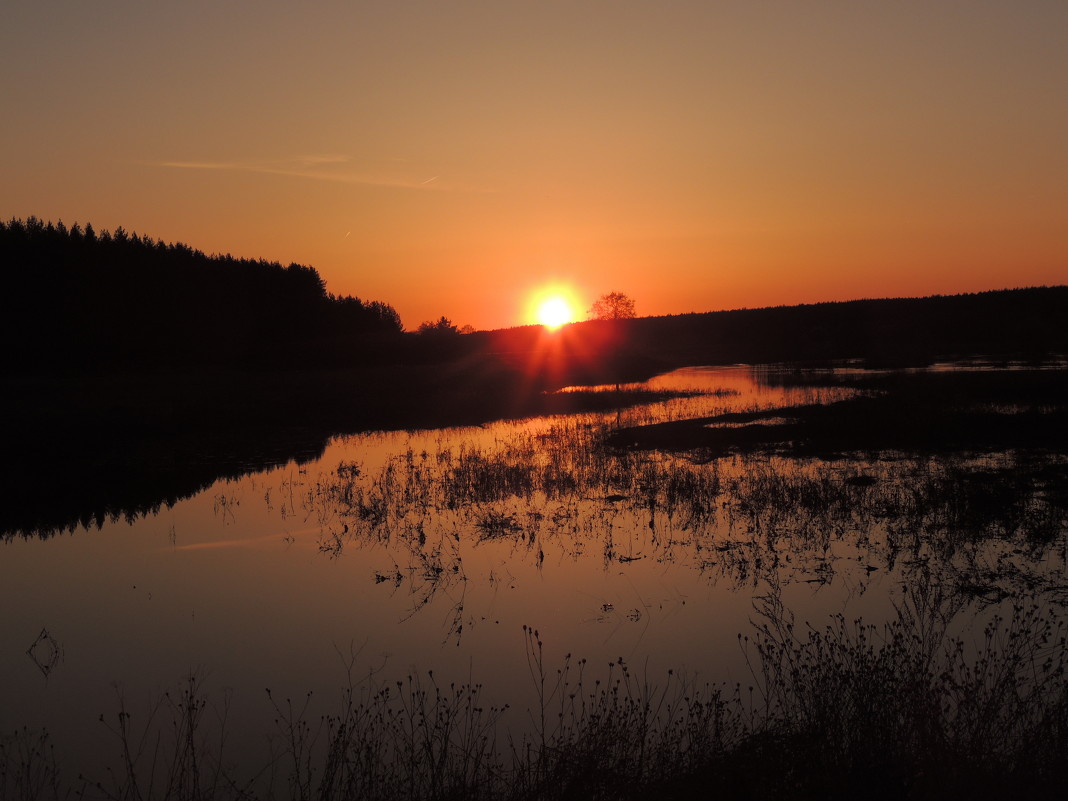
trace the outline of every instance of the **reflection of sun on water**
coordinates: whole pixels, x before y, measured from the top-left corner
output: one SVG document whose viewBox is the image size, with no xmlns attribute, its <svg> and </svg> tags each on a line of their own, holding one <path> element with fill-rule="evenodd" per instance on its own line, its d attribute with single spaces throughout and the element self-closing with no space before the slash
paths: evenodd
<svg viewBox="0 0 1068 801">
<path fill-rule="evenodd" d="M 578 316 L 577 309 L 579 305 L 575 298 L 574 293 L 570 288 L 559 286 L 543 287 L 531 296 L 529 303 L 528 319 L 549 329 L 555 329 L 576 320 Z"/>
</svg>

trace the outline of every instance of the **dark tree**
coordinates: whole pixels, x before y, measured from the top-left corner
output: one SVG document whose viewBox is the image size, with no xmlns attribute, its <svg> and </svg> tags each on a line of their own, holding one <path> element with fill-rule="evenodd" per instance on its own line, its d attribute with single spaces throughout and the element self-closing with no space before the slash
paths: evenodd
<svg viewBox="0 0 1068 801">
<path fill-rule="evenodd" d="M 589 319 L 608 320 L 630 319 L 635 317 L 635 301 L 624 293 L 613 291 L 599 297 L 588 311 Z"/>
<path fill-rule="evenodd" d="M 418 333 L 428 335 L 453 335 L 461 333 L 461 329 L 445 316 L 443 316 L 436 321 L 427 321 L 420 324 L 418 328 Z"/>
</svg>

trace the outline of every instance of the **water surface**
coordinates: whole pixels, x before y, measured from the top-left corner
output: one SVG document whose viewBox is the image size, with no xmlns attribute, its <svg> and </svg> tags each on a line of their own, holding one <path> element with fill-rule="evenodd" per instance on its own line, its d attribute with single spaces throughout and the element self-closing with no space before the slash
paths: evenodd
<svg viewBox="0 0 1068 801">
<path fill-rule="evenodd" d="M 225 709 L 233 759 L 254 761 L 266 751 L 275 713 L 265 696 L 307 698 L 312 715 L 328 712 L 350 680 L 366 686 L 433 671 L 436 681 L 480 681 L 487 703 L 512 705 L 507 724 L 522 732 L 533 691 L 524 625 L 539 630 L 550 666 L 574 653 L 598 671 L 620 658 L 656 682 L 671 669 L 696 681 L 752 683 L 751 663 L 737 638 L 755 622 L 754 599 L 775 594 L 798 620 L 821 622 L 835 612 L 878 622 L 892 616 L 908 587 L 952 587 L 965 633 L 1024 591 L 1058 614 L 1065 597 L 1065 509 L 1049 486 L 1005 484 L 1025 456 L 1018 453 L 875 454 L 799 459 L 788 454 L 604 449 L 606 432 L 650 424 L 837 401 L 859 393 L 842 376 L 740 366 L 678 370 L 633 388 L 690 394 L 613 412 L 497 422 L 470 428 L 364 434 L 334 438 L 320 457 L 224 480 L 155 514 L 44 538 L 12 538 L 0 545 L 0 602 L 8 612 L 0 620 L 0 730 L 47 727 L 65 763 L 81 771 L 107 764 L 119 747 L 105 725 L 123 701 L 141 724 L 158 698 L 193 673 L 201 676 L 215 715 Z M 1063 466 L 1063 456 L 1042 454 L 1046 464 Z"/>
</svg>

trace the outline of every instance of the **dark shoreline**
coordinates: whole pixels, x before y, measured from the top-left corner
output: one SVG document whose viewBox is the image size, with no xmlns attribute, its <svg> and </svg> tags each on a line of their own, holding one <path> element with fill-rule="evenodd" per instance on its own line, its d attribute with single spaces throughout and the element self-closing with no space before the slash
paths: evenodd
<svg viewBox="0 0 1068 801">
<path fill-rule="evenodd" d="M 664 395 L 620 388 L 614 391 L 550 393 L 516 373 L 490 373 L 474 362 L 403 369 L 238 373 L 182 373 L 4 381 L 5 454 L 12 469 L 5 485 L 12 500 L 0 507 L 0 537 L 49 536 L 81 526 L 98 527 L 110 518 L 137 518 L 203 490 L 216 481 L 295 461 L 298 465 L 319 458 L 332 436 L 367 431 L 417 429 L 481 424 L 500 419 L 606 410 L 655 401 Z M 1068 370 L 998 370 L 986 372 L 816 373 L 805 376 L 799 371 L 780 378 L 816 386 L 846 383 L 864 391 L 858 398 L 833 404 L 669 422 L 615 431 L 607 444 L 622 449 L 650 449 L 699 453 L 709 458 L 726 453 L 774 452 L 802 458 L 840 458 L 843 454 L 900 452 L 927 453 L 1010 450 L 1068 455 Z M 1032 478 L 1058 486 L 1068 480 L 1064 465 L 1048 465 Z"/>
<path fill-rule="evenodd" d="M 448 427 L 545 414 L 600 410 L 648 402 L 648 394 L 549 392 L 568 385 L 611 385 L 637 381 L 687 365 L 789 363 L 809 367 L 853 360 L 865 367 L 930 365 L 934 360 L 975 357 L 1036 363 L 1068 353 L 1068 286 L 931 298 L 877 300 L 570 324 L 553 333 L 537 326 L 468 334 L 406 334 L 339 340 L 323 351 L 276 353 L 268 360 L 175 364 L 117 364 L 109 353 L 95 353 L 77 368 L 59 351 L 55 365 L 44 358 L 31 369 L 7 369 L 0 377 L 0 439 L 8 464 L 7 495 L 14 500 L 0 507 L 0 536 L 61 531 L 118 516 L 143 514 L 210 485 L 213 481 L 278 464 L 316 458 L 333 435 L 375 430 Z M 819 420 L 824 411 L 805 412 L 805 432 L 790 432 L 789 440 L 824 439 L 826 448 L 891 447 L 892 443 L 869 442 L 860 425 L 840 429 L 837 419 Z M 681 439 L 673 448 L 699 447 L 710 435 L 700 422 L 640 432 L 650 443 L 674 430 Z M 938 400 L 920 416 L 898 415 L 893 424 L 905 448 L 916 420 L 939 419 Z M 1031 421 L 1032 441 L 1050 424 L 1065 430 L 1063 412 Z M 784 437 L 784 431 L 761 431 L 753 419 L 748 434 Z M 927 425 L 922 437 L 938 440 L 939 425 Z M 894 411 L 873 402 L 876 416 Z M 840 445 L 827 439 L 837 430 Z"/>
<path fill-rule="evenodd" d="M 494 420 L 603 410 L 651 402 L 665 395 L 638 391 L 548 393 L 516 373 L 489 371 L 472 362 L 414 367 L 288 371 L 194 371 L 17 378 L 0 381 L 4 427 L 4 453 L 10 467 L 5 491 L 12 500 L 0 507 L 0 537 L 46 536 L 84 526 L 100 526 L 107 518 L 137 518 L 203 490 L 214 482 L 293 461 L 300 464 L 319 458 L 333 436 L 379 430 L 407 430 L 483 424 Z"/>
<path fill-rule="evenodd" d="M 609 442 L 617 447 L 638 450 L 701 451 L 711 458 L 729 453 L 768 452 L 800 457 L 838 458 L 844 454 L 867 454 L 897 451 L 926 454 L 1026 450 L 1068 455 L 1068 370 L 1025 369 L 984 371 L 876 373 L 841 376 L 830 375 L 803 383 L 850 386 L 862 392 L 857 397 L 832 403 L 779 408 L 769 411 L 728 414 L 621 429 L 613 433 Z"/>
</svg>

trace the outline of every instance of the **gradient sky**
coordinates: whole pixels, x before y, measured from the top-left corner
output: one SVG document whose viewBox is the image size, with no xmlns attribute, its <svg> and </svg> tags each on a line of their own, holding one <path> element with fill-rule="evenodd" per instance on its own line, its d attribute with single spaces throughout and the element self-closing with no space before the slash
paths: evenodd
<svg viewBox="0 0 1068 801">
<path fill-rule="evenodd" d="M 332 291 L 394 304 L 408 329 L 440 315 L 485 329 L 525 323 L 529 295 L 547 282 L 572 284 L 584 305 L 611 289 L 630 293 L 642 315 L 873 297 L 946 293 L 1068 282 L 1068 3 L 1063 0 L 777 2 L 493 1 L 386 2 L 11 0 L 0 6 L 0 215 L 117 226 L 214 252 L 315 265 Z"/>
</svg>

